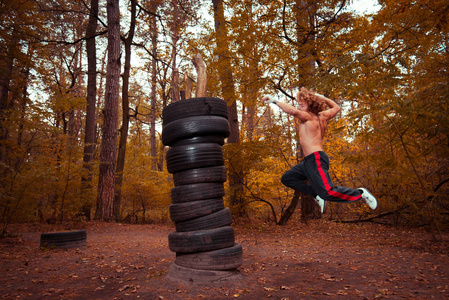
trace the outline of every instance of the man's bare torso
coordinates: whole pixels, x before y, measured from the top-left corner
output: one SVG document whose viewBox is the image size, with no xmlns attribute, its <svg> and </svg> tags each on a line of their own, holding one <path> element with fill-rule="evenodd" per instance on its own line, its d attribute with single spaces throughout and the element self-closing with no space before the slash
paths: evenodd
<svg viewBox="0 0 449 300">
<path fill-rule="evenodd" d="M 309 104 L 304 99 L 300 99 L 299 92 L 296 99 L 298 103 L 298 108 L 286 103 L 281 102 L 277 102 L 271 97 L 266 96 L 263 100 L 269 103 L 276 103 L 282 110 L 298 119 L 299 125 L 300 144 L 302 148 L 304 156 L 307 156 L 318 151 L 323 151 L 323 139 L 327 124 L 327 121 L 335 117 L 340 110 L 340 106 L 332 100 L 326 97 L 312 93 L 314 95 L 318 98 L 314 101 L 324 101 L 329 108 L 325 110 L 318 110 L 316 106 L 313 110 L 309 110 Z M 319 111 L 314 113 L 311 111 Z"/>
<path fill-rule="evenodd" d="M 322 117 L 309 113 L 311 116 L 310 120 L 304 121 L 299 121 L 299 128 L 300 144 L 302 148 L 304 156 L 305 157 L 315 152 L 320 151 L 324 151 L 323 144 L 323 140 L 325 131 L 327 124 L 326 120 Z"/>
</svg>

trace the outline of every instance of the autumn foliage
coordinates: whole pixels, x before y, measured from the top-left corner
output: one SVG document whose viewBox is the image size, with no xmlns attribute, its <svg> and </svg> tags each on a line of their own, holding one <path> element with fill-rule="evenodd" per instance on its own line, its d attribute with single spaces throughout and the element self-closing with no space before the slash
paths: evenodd
<svg viewBox="0 0 449 300">
<path fill-rule="evenodd" d="M 237 108 L 238 139 L 224 146 L 228 175 L 233 178 L 227 189 L 228 196 L 239 190 L 239 202 L 226 198 L 227 204 L 241 218 L 257 218 L 277 223 L 285 213 L 295 194 L 280 183 L 281 174 L 301 160 L 294 120 L 274 107 L 268 107 L 260 100 L 264 94 L 276 95 L 280 101 L 292 103 L 292 96 L 302 85 L 320 92 L 342 105 L 342 113 L 329 125 L 324 146 L 331 160 L 331 175 L 335 184 L 351 187 L 367 187 L 379 200 L 379 209 L 372 213 L 360 203 L 351 205 L 331 203 L 326 218 L 343 222 L 372 221 L 397 225 L 427 226 L 435 233 L 449 226 L 449 105 L 448 70 L 449 4 L 445 0 L 382 1 L 379 10 L 371 14 L 360 15 L 347 9 L 347 1 L 212 1 L 226 5 L 226 31 L 217 33 L 212 20 L 195 17 L 213 10 L 212 2 L 186 1 L 140 1 L 136 3 L 137 10 L 129 77 L 129 124 L 121 196 L 119 220 L 129 222 L 168 222 L 169 194 L 173 184 L 164 164 L 165 150 L 160 140 L 162 127 L 161 110 L 173 100 L 173 90 L 185 88 L 184 75 L 195 78 L 191 58 L 199 51 L 208 66 L 208 96 L 223 97 L 229 86 L 233 87 L 236 99 L 224 99 Z M 76 1 L 63 4 L 45 0 L 17 0 L 0 2 L 0 216 L 4 234 L 10 222 L 40 221 L 53 223 L 68 220 L 87 220 L 94 216 L 97 199 L 100 149 L 103 128 L 106 91 L 107 42 L 106 1 L 100 1 L 95 41 L 97 49 L 97 81 L 94 155 L 89 168 L 83 165 L 84 134 L 86 126 L 87 69 L 85 53 L 86 32 L 90 10 L 89 3 Z M 129 33 L 131 4 L 124 2 L 120 6 L 122 43 Z M 123 128 L 117 125 L 117 146 Z M 122 123 L 122 105 L 120 101 L 118 119 Z M 178 32 L 173 44 L 170 30 Z M 92 178 L 88 185 L 81 179 Z M 225 64 L 220 57 L 228 55 Z"/>
</svg>

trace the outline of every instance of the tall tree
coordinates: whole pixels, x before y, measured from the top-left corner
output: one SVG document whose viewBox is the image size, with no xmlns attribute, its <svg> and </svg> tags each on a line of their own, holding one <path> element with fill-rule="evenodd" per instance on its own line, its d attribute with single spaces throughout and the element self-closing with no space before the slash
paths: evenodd
<svg viewBox="0 0 449 300">
<path fill-rule="evenodd" d="M 105 101 L 103 112 L 103 122 L 102 139 L 100 149 L 100 160 L 99 177 L 97 201 L 97 207 L 95 215 L 95 220 L 110 221 L 113 219 L 113 205 L 115 190 L 116 153 L 118 114 L 118 106 L 120 86 L 120 19 L 119 0 L 107 0 L 108 46 L 108 60 L 107 65 Z"/>
<path fill-rule="evenodd" d="M 116 178 L 116 187 L 113 208 L 113 214 L 116 221 L 120 221 L 120 206 L 122 194 L 123 173 L 125 166 L 126 149 L 127 145 L 129 123 L 130 117 L 129 92 L 129 83 L 131 64 L 131 48 L 135 30 L 136 22 L 136 16 L 137 0 L 131 0 L 131 13 L 130 28 L 127 36 L 124 40 L 125 56 L 125 63 L 124 67 L 122 91 L 122 125 L 120 129 L 120 137 L 117 161 Z"/>
<path fill-rule="evenodd" d="M 351 20 L 350 16 L 343 12 L 346 1 L 337 1 L 330 3 L 321 3 L 317 1 L 298 0 L 290 2 L 284 0 L 280 11 L 279 26 L 275 27 L 273 35 L 279 37 L 276 41 L 275 48 L 284 48 L 284 51 L 270 53 L 270 60 L 266 61 L 272 71 L 267 80 L 273 81 L 273 87 L 292 101 L 293 106 L 295 96 L 292 89 L 304 86 L 311 88 L 316 88 L 321 85 L 320 92 L 326 92 L 323 78 L 316 80 L 318 73 L 315 67 L 322 64 L 323 57 L 327 59 L 327 53 L 331 39 L 336 37 L 341 28 L 339 24 L 344 23 L 347 27 Z M 301 194 L 300 198 L 295 194 L 281 219 L 280 223 L 286 223 L 301 199 L 301 219 L 314 218 L 320 215 L 313 198 Z M 295 124 L 296 120 L 291 120 L 295 132 L 296 142 L 291 143 L 293 152 L 291 164 L 298 163 L 303 156 L 299 143 L 298 128 Z M 321 40 L 319 43 L 315 40 L 318 35 Z M 269 62 L 274 60 L 276 64 Z"/>
<path fill-rule="evenodd" d="M 93 172 L 92 160 L 94 155 L 96 138 L 96 107 L 97 85 L 97 77 L 96 62 L 97 58 L 96 51 L 96 39 L 95 39 L 98 21 L 98 0 L 91 0 L 89 14 L 89 19 L 86 31 L 86 49 L 88 66 L 87 75 L 87 87 L 85 127 L 84 147 L 83 166 L 86 171 L 82 178 L 83 185 L 82 188 L 82 192 L 84 204 L 82 210 L 84 216 L 89 220 L 91 216 L 91 204 Z"/>
<path fill-rule="evenodd" d="M 159 1 L 151 1 L 151 12 L 150 23 L 152 52 L 151 63 L 151 83 L 150 106 L 150 145 L 151 165 L 151 169 L 154 171 L 158 170 L 157 148 L 156 137 L 156 100 L 157 70 L 157 59 L 158 52 L 157 48 L 158 32 L 156 14 L 159 5 L 160 5 Z"/>
<path fill-rule="evenodd" d="M 179 29 L 180 25 L 179 20 L 179 15 L 178 0 L 172 0 L 171 3 L 173 11 L 173 18 L 171 27 L 172 41 L 172 56 L 171 60 L 172 66 L 172 102 L 176 102 L 180 100 L 179 85 L 179 72 L 178 67 L 176 62 L 177 60 L 177 46 L 179 38 Z"/>
<path fill-rule="evenodd" d="M 37 8 L 34 3 L 30 1 L 0 2 L 0 114 L 0 222 L 3 226 L 0 232 L 0 237 L 4 236 L 7 227 L 15 213 L 20 209 L 19 205 L 23 199 L 24 187 L 17 179 L 21 174 L 25 162 L 24 158 L 30 150 L 30 138 L 26 129 L 27 117 L 26 111 L 29 105 L 28 88 L 30 80 L 30 70 L 33 66 L 34 53 L 37 45 L 29 40 L 28 35 L 34 35 L 36 31 L 43 29 L 39 24 L 40 17 L 33 18 L 27 11 L 33 11 Z"/>
<path fill-rule="evenodd" d="M 316 16 L 317 5 L 316 1 L 312 1 L 296 0 L 295 7 L 296 39 L 295 46 L 296 44 L 297 58 L 296 64 L 298 74 L 303 74 L 306 76 L 301 76 L 298 80 L 299 87 L 304 86 L 309 86 L 314 83 L 315 63 L 313 54 L 316 50 L 314 45 L 315 35 L 317 31 Z M 305 194 L 301 194 L 301 219 L 304 221 L 310 218 L 315 218 L 321 214 L 314 198 Z M 284 215 L 284 220 L 288 221 L 297 204 L 296 192 L 289 207 Z M 305 158 L 301 147 L 299 141 L 298 141 L 296 150 L 297 164 L 299 160 Z M 299 140 L 299 127 L 295 125 L 295 133 L 297 140 Z M 304 41 L 301 43 L 298 41 Z M 297 121 L 295 118 L 295 124 Z"/>
<path fill-rule="evenodd" d="M 11 122 L 7 121 L 12 111 L 18 104 L 19 94 L 21 93 L 23 84 L 28 84 L 28 81 L 23 80 L 24 73 L 21 71 L 28 69 L 32 62 L 31 57 L 28 58 L 26 49 L 30 47 L 34 50 L 37 46 L 35 39 L 36 33 L 40 31 L 45 31 L 42 27 L 40 14 L 37 16 L 27 13 L 36 11 L 37 5 L 32 1 L 25 0 L 21 1 L 0 2 L 0 78 L 0 163 L 8 165 L 7 161 L 11 150 L 11 145 L 6 141 L 9 139 Z M 5 171 L 9 172 L 6 167 Z"/>
<path fill-rule="evenodd" d="M 231 57 L 229 51 L 229 42 L 224 13 L 224 5 L 222 0 L 212 0 L 214 12 L 214 20 L 216 37 L 218 60 L 218 71 L 221 83 L 221 91 L 224 99 L 228 104 L 228 117 L 230 125 L 230 135 L 228 138 L 228 143 L 233 144 L 232 151 L 233 153 L 228 156 L 230 166 L 232 170 L 228 175 L 230 191 L 231 205 L 237 209 L 237 214 L 243 214 L 244 205 L 243 192 L 243 178 L 241 166 L 239 162 L 239 154 L 240 136 L 239 123 L 237 109 L 237 100 L 233 76 L 233 69 L 231 61 Z"/>
<path fill-rule="evenodd" d="M 14 66 L 14 61 L 18 52 L 20 53 L 20 46 L 14 28 L 12 33 L 8 40 L 4 40 L 5 45 L 2 45 L 4 49 L 4 56 L 0 60 L 0 162 L 5 163 L 6 160 L 9 153 L 6 141 L 9 136 L 9 130 L 6 123 L 8 112 L 13 106 L 14 102 L 9 95 L 10 89 L 10 84 L 12 77 Z"/>
</svg>

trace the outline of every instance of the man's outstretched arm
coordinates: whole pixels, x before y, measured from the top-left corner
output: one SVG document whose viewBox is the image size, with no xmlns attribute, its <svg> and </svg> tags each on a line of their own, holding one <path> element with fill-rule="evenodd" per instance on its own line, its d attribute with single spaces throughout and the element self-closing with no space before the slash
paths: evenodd
<svg viewBox="0 0 449 300">
<path fill-rule="evenodd" d="M 291 115 L 297 118 L 301 121 L 305 121 L 309 119 L 310 116 L 306 113 L 300 111 L 293 106 L 289 104 L 275 100 L 274 97 L 270 96 L 266 96 L 262 99 L 265 103 L 269 104 L 272 103 L 277 105 L 283 111 L 286 113 Z"/>
</svg>

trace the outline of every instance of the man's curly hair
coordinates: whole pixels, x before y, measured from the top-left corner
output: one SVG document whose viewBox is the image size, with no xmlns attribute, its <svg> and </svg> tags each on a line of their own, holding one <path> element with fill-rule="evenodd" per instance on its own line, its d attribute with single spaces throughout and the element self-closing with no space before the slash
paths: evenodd
<svg viewBox="0 0 449 300">
<path fill-rule="evenodd" d="M 298 93 L 296 99 L 298 101 L 303 101 L 307 103 L 308 107 L 308 111 L 316 115 L 318 115 L 319 112 L 324 111 L 326 107 L 326 103 L 323 98 L 318 96 L 311 90 L 305 89 L 307 88 L 302 87 Z"/>
</svg>

